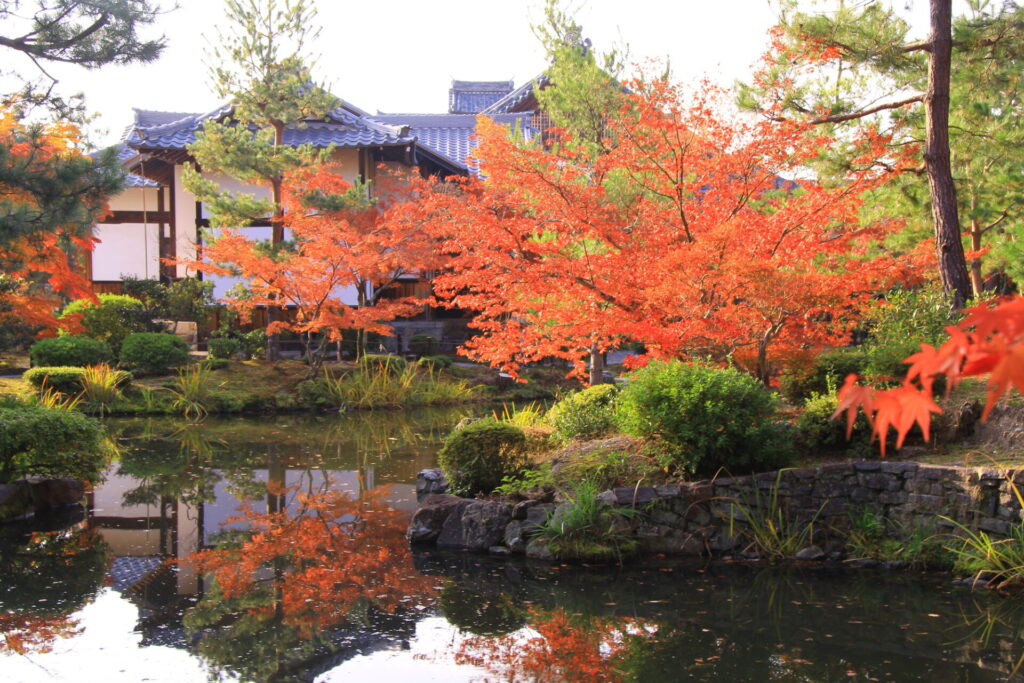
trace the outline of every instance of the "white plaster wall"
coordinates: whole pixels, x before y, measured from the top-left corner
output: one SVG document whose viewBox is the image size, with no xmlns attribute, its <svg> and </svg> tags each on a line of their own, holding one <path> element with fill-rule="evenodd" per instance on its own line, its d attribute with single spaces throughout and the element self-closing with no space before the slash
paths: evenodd
<svg viewBox="0 0 1024 683">
<path fill-rule="evenodd" d="M 159 279 L 159 226 L 155 224 L 144 224 L 125 223 L 123 224 L 103 224 L 95 226 L 94 235 L 100 240 L 92 254 L 93 280 L 102 281 L 120 281 L 126 275 L 147 279 Z"/>
<path fill-rule="evenodd" d="M 196 222 L 195 196 L 184 189 L 181 179 L 183 169 L 182 165 L 175 165 L 174 170 L 174 183 L 175 201 L 174 205 L 176 237 L 175 252 L 178 259 L 194 259 L 196 254 L 197 233 Z M 176 276 L 180 278 L 189 276 L 193 274 L 185 265 L 179 264 L 176 268 Z"/>
<path fill-rule="evenodd" d="M 109 200 L 108 205 L 110 210 L 115 211 L 125 210 L 130 211 L 147 211 L 156 212 L 158 209 L 158 188 L 127 188 L 120 193 Z"/>
</svg>

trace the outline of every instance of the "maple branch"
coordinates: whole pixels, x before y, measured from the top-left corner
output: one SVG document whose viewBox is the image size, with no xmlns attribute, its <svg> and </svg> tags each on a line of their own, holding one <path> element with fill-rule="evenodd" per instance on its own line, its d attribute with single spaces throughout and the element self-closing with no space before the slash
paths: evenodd
<svg viewBox="0 0 1024 683">
<path fill-rule="evenodd" d="M 831 115 L 810 120 L 810 124 L 817 125 L 827 123 L 836 123 L 859 119 L 882 111 L 888 110 L 897 109 L 910 104 L 924 102 L 925 94 L 919 94 L 897 101 L 883 104 L 856 112 L 844 114 Z M 773 117 L 777 121 L 784 121 L 787 119 L 780 117 Z"/>
</svg>

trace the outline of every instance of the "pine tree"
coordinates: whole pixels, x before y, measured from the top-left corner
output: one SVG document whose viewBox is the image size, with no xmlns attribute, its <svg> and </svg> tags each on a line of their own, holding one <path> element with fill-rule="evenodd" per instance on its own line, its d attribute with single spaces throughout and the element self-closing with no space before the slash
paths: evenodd
<svg viewBox="0 0 1024 683">
<path fill-rule="evenodd" d="M 1005 208 L 1013 205 L 1006 195 L 991 206 L 1002 205 L 988 222 L 976 203 L 983 194 L 974 188 L 966 198 L 962 192 L 966 173 L 976 182 L 987 162 L 980 162 L 974 134 L 982 138 L 1000 128 L 992 116 L 1008 105 L 1014 113 L 1019 107 L 1016 94 L 996 105 L 997 97 L 989 98 L 990 110 L 985 122 L 979 121 L 978 100 L 966 93 L 978 87 L 966 79 L 983 76 L 996 88 L 1001 77 L 992 75 L 993 68 L 1009 78 L 1022 51 L 1021 10 L 1013 3 L 991 12 L 985 0 L 970 0 L 971 16 L 952 21 L 950 0 L 930 0 L 930 35 L 925 40 L 910 40 L 910 26 L 879 2 L 851 5 L 841 3 L 831 12 L 803 13 L 795 0 L 785 3 L 775 46 L 777 55 L 773 68 L 758 75 L 741 97 L 741 103 L 776 117 L 798 116 L 830 128 L 854 124 L 902 128 L 899 145 L 922 144 L 922 163 L 918 171 L 918 195 L 923 194 L 920 177 L 928 177 L 927 201 L 932 213 L 940 278 L 961 305 L 974 294 L 961 239 L 961 214 L 969 222 L 971 233 L 985 233 Z M 963 124 L 982 126 L 967 131 Z M 974 286 L 980 285 L 980 273 L 976 273 Z M 997 152 L 1003 142 L 990 149 Z"/>
<path fill-rule="evenodd" d="M 189 149 L 199 168 L 189 166 L 183 177 L 185 187 L 204 203 L 210 213 L 210 227 L 243 227 L 269 219 L 272 228 L 271 249 L 284 249 L 283 183 L 290 170 L 326 162 L 330 149 L 315 150 L 311 145 L 295 147 L 284 144 L 285 128 L 323 117 L 340 103 L 313 80 L 310 61 L 305 54 L 305 44 L 320 32 L 312 27 L 316 12 L 303 0 L 227 0 L 226 18 L 230 27 L 219 35 L 219 44 L 213 49 L 211 75 L 218 96 L 229 99 L 231 108 L 223 119 L 208 121 Z M 226 191 L 203 174 L 222 174 L 268 191 L 269 197 Z M 277 360 L 280 351 L 276 334 L 268 338 L 267 360 Z M 273 306 L 267 309 L 271 323 L 281 312 Z"/>
</svg>

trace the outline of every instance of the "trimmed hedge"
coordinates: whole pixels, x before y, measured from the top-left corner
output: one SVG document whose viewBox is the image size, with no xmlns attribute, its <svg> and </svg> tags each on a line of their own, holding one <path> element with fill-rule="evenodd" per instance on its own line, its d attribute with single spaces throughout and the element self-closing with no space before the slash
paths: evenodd
<svg viewBox="0 0 1024 683">
<path fill-rule="evenodd" d="M 44 366 L 53 367 L 62 366 L 81 367 L 109 362 L 113 360 L 113 353 L 109 344 L 91 337 L 77 336 L 62 336 L 39 340 L 32 345 L 29 351 L 30 358 L 33 366 Z"/>
<path fill-rule="evenodd" d="M 101 423 L 78 412 L 27 405 L 14 402 L 0 403 L 0 482 L 9 482 L 31 476 L 51 478 L 70 477 L 90 482 L 98 482 L 112 453 Z"/>
<path fill-rule="evenodd" d="M 147 374 L 164 374 L 176 367 L 186 364 L 189 359 L 189 346 L 185 341 L 174 335 L 163 333 L 135 333 L 127 336 L 122 346 L 120 357 L 121 364 L 137 372 Z"/>
<path fill-rule="evenodd" d="M 133 297 L 113 294 L 98 294 L 98 305 L 87 299 L 74 300 L 66 306 L 60 317 L 64 318 L 74 315 L 81 315 L 81 323 L 84 327 L 88 336 L 108 343 L 115 351 L 119 349 L 124 339 L 133 332 L 144 332 L 152 329 L 143 302 Z"/>
<path fill-rule="evenodd" d="M 446 438 L 443 446 L 439 453 L 439 464 L 449 483 L 450 491 L 458 495 L 471 495 L 477 493 L 489 493 L 502 483 L 503 478 L 514 475 L 523 466 L 526 438 L 523 430 L 518 427 L 489 418 L 484 418 L 452 431 Z"/>
<path fill-rule="evenodd" d="M 724 369 L 677 362 L 655 362 L 632 373 L 617 402 L 617 416 L 621 429 L 627 434 L 664 442 L 670 447 L 669 464 L 698 476 L 712 476 L 722 470 L 735 474 L 775 469 L 786 464 L 792 453 L 791 439 L 786 433 L 787 425 L 775 422 L 775 399 L 762 384 L 749 375 L 730 368 Z"/>
<path fill-rule="evenodd" d="M 66 394 L 77 394 L 83 390 L 82 377 L 86 369 L 82 367 L 60 366 L 45 366 L 31 368 L 24 373 L 23 378 L 39 391 L 45 386 Z"/>
<path fill-rule="evenodd" d="M 240 353 L 242 349 L 242 344 L 238 339 L 227 337 L 211 337 L 208 341 L 207 346 L 210 358 L 219 359 L 231 359 Z"/>
</svg>

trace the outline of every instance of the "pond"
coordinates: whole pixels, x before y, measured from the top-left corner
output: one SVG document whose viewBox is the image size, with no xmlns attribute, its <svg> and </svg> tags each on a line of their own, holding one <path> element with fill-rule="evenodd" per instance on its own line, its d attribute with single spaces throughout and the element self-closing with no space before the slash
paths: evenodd
<svg viewBox="0 0 1024 683">
<path fill-rule="evenodd" d="M 108 421 L 123 448 L 122 459 L 89 497 L 86 511 L 0 529 L 0 669 L 3 681 L 339 681 L 371 676 L 381 681 L 573 680 L 987 681 L 1024 680 L 1024 602 L 951 586 L 949 576 L 819 567 L 698 564 L 656 559 L 621 568 L 547 564 L 470 554 L 410 551 L 404 539 L 405 524 L 415 505 L 415 473 L 432 465 L 439 441 L 465 409 L 374 413 L 327 417 L 279 416 L 209 420 L 197 426 L 164 419 Z"/>
</svg>

